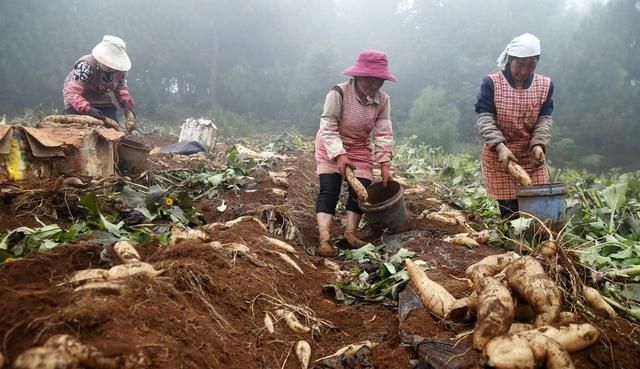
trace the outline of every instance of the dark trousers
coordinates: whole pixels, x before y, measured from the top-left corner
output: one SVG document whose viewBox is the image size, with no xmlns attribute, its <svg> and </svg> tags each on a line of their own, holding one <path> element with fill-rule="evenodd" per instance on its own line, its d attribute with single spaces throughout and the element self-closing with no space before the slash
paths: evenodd
<svg viewBox="0 0 640 369">
<path fill-rule="evenodd" d="M 519 210 L 518 203 L 517 199 L 515 200 L 497 200 L 500 212 L 501 217 L 504 219 L 511 219 L 511 220 L 519 218 L 518 212 Z"/>
<path fill-rule="evenodd" d="M 342 182 L 342 176 L 337 173 L 332 173 L 328 174 L 319 174 L 320 187 L 316 205 L 316 213 L 322 213 L 335 214 L 336 207 L 341 190 Z M 358 204 L 357 195 L 351 186 L 349 186 L 349 194 L 346 206 L 346 210 L 361 214 L 363 213 Z M 363 178 L 356 178 L 362 183 L 364 187 L 368 187 L 371 184 L 370 180 Z"/>
<path fill-rule="evenodd" d="M 109 106 L 107 107 L 94 107 L 98 110 L 101 111 L 103 115 L 112 119 L 116 121 L 118 121 L 117 114 L 117 108 L 114 106 Z M 72 107 L 67 107 L 69 108 L 65 108 L 64 113 L 65 115 L 72 114 L 81 114 L 76 110 Z"/>
</svg>

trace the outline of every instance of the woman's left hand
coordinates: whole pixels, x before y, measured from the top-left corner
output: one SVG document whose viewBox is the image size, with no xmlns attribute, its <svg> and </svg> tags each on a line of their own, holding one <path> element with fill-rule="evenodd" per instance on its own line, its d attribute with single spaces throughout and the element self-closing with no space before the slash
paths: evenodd
<svg viewBox="0 0 640 369">
<path fill-rule="evenodd" d="M 391 166 L 387 163 L 383 163 L 382 165 L 381 163 L 381 173 L 383 181 L 383 187 L 387 187 L 389 181 L 393 180 L 393 172 L 390 167 Z"/>
<path fill-rule="evenodd" d="M 541 145 L 537 145 L 532 148 L 532 153 L 534 161 L 534 168 L 538 168 L 544 165 L 546 160 L 544 151 Z"/>
</svg>

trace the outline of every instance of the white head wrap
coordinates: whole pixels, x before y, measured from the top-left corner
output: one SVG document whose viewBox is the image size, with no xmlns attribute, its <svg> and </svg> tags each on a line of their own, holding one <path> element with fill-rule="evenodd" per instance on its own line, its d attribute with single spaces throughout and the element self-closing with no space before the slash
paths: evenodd
<svg viewBox="0 0 640 369">
<path fill-rule="evenodd" d="M 497 60 L 497 64 L 500 69 L 504 68 L 507 62 L 507 57 L 508 55 L 522 58 L 540 55 L 540 40 L 535 36 L 529 33 L 525 33 L 513 39 L 505 48 Z"/>
</svg>

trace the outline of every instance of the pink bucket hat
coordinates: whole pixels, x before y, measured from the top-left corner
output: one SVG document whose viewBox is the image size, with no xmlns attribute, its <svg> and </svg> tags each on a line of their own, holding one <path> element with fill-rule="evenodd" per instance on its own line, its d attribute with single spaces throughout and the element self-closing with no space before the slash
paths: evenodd
<svg viewBox="0 0 640 369">
<path fill-rule="evenodd" d="M 388 71 L 388 60 L 386 54 L 380 51 L 374 50 L 365 50 L 360 53 L 355 64 L 349 68 L 343 71 L 344 75 L 359 77 L 375 77 L 390 81 L 397 82 L 396 78 Z"/>
</svg>

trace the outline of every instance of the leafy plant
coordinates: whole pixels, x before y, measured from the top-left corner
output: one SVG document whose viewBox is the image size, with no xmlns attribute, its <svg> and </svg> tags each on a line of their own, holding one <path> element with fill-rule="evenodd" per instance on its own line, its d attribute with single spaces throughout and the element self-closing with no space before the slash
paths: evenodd
<svg viewBox="0 0 640 369">
<path fill-rule="evenodd" d="M 355 261 L 359 263 L 350 271 L 350 276 L 333 284 L 328 284 L 322 287 L 334 291 L 337 299 L 348 305 L 359 301 L 370 302 L 379 302 L 389 298 L 396 300 L 399 292 L 409 279 L 407 271 L 403 267 L 405 259 L 415 256 L 415 252 L 402 248 L 392 255 L 382 255 L 378 253 L 384 246 L 375 246 L 370 243 L 356 250 L 344 250 L 339 256 L 345 260 Z M 361 268 L 363 264 L 367 264 L 367 272 Z"/>
</svg>

